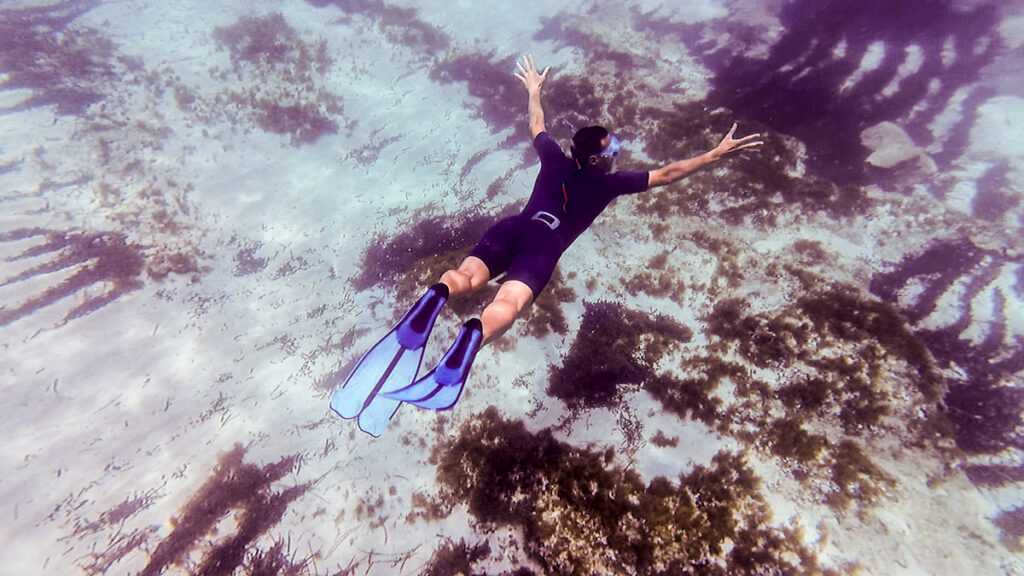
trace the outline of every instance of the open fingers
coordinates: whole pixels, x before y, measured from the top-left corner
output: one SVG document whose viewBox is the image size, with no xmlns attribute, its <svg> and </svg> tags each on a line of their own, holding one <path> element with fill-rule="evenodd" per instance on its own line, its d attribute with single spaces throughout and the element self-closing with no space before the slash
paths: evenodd
<svg viewBox="0 0 1024 576">
<path fill-rule="evenodd" d="M 525 74 L 531 71 L 537 71 L 533 60 L 531 56 L 527 55 L 523 55 L 517 62 L 517 66 L 521 72 Z"/>
<path fill-rule="evenodd" d="M 760 147 L 764 143 L 760 139 L 762 135 L 758 133 L 745 136 L 737 139 L 733 137 L 739 124 L 734 123 L 723 140 L 722 145 L 727 151 L 732 152 Z"/>
<path fill-rule="evenodd" d="M 542 72 L 537 69 L 533 58 L 529 55 L 522 55 L 516 62 L 516 71 L 513 75 L 528 86 L 533 83 L 542 83 L 546 80 L 551 68 L 550 66 L 545 68 Z"/>
</svg>

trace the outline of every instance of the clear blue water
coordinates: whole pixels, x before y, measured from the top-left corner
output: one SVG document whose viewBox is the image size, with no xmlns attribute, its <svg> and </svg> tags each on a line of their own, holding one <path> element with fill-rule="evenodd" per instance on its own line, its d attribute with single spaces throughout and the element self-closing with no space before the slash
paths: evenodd
<svg viewBox="0 0 1024 576">
<path fill-rule="evenodd" d="M 681 8 L 655 1 L 596 2 L 573 8 L 534 1 L 511 5 L 327 0 L 289 3 L 5 2 L 0 10 L 0 339 L 4 402 L 2 459 L 4 574 L 1020 574 L 1024 515 L 1021 487 L 1024 260 L 1021 250 L 1024 87 L 1015 68 L 1024 45 L 1024 4 L 986 2 L 706 2 Z M 539 167 L 527 124 L 527 95 L 511 72 L 524 52 L 553 70 L 541 94 L 547 130 L 565 149 L 576 127 L 606 124 L 624 143 L 618 169 L 644 171 L 709 151 L 733 123 L 764 138 L 763 149 L 732 155 L 676 184 L 616 201 L 565 255 L 551 284 L 504 338 L 481 350 L 460 403 L 442 414 L 403 405 L 378 439 L 329 411 L 329 400 L 360 357 L 498 218 L 522 208 Z M 464 320 L 478 314 L 498 289 L 496 283 L 447 305 L 426 349 L 423 371 L 437 362 Z"/>
</svg>

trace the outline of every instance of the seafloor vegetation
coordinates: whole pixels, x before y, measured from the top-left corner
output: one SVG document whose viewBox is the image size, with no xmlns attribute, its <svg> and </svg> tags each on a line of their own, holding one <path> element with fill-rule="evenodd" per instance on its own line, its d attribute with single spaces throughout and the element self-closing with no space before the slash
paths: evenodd
<svg viewBox="0 0 1024 576">
<path fill-rule="evenodd" d="M 7 76 L 4 83 L 7 88 L 19 87 L 31 89 L 33 95 L 13 110 L 52 105 L 58 115 L 79 115 L 106 96 L 100 86 L 118 78 L 116 46 L 97 29 L 79 29 L 73 34 L 56 34 L 72 21 L 97 5 L 97 0 L 66 2 L 56 7 L 39 7 L 3 10 L 0 14 L 0 68 Z M 132 66 L 140 66 L 139 62 L 133 61 Z"/>
<path fill-rule="evenodd" d="M 231 73 L 244 83 L 245 89 L 225 90 L 206 106 L 223 110 L 247 110 L 253 121 L 264 130 L 275 133 L 289 135 L 294 145 L 309 144 L 328 134 L 336 133 L 340 128 L 336 119 L 342 112 L 340 99 L 323 86 L 323 73 L 333 63 L 324 41 L 307 42 L 278 13 L 261 17 L 242 17 L 234 25 L 214 30 L 213 36 L 217 43 L 229 51 L 233 70 L 213 70 L 215 77 L 225 80 Z M 183 106 L 195 106 L 198 98 L 179 85 L 178 101 Z"/>
<path fill-rule="evenodd" d="M 569 407 L 615 406 L 627 391 L 646 390 L 668 410 L 701 421 L 720 433 L 732 436 L 786 461 L 795 478 L 823 488 L 820 499 L 838 508 L 874 500 L 892 480 L 868 457 L 863 444 L 893 433 L 910 445 L 923 449 L 937 448 L 952 433 L 940 403 L 945 386 L 930 354 L 894 309 L 848 289 L 835 289 L 803 297 L 790 308 L 774 314 L 748 314 L 738 299 L 721 300 L 705 320 L 711 345 L 689 350 L 673 363 L 662 362 L 667 344 L 689 340 L 689 330 L 666 321 L 647 317 L 614 304 L 588 305 L 580 332 L 560 367 L 553 368 L 549 393 L 565 401 Z"/>
<path fill-rule="evenodd" d="M 46 176 L 32 189 L 9 191 L 16 197 L 61 197 L 84 190 L 91 208 L 88 220 L 77 216 L 68 229 L 21 228 L 0 234 L 0 245 L 31 239 L 40 243 L 6 260 L 27 267 L 22 273 L 4 280 L 4 285 L 30 285 L 33 279 L 64 272 L 68 277 L 5 307 L 0 316 L 0 324 L 6 324 L 46 308 L 69 296 L 81 299 L 64 317 L 65 322 L 97 311 L 144 285 L 145 280 L 161 281 L 171 275 L 195 278 L 204 270 L 203 255 L 193 228 L 192 183 L 180 180 L 173 168 L 151 160 L 172 141 L 173 129 L 139 110 L 162 96 L 165 84 L 160 74 L 146 69 L 143 59 L 127 55 L 99 29 L 72 25 L 74 20 L 97 5 L 95 1 L 85 0 L 0 10 L 0 68 L 5 90 L 24 89 L 31 95 L 3 112 L 16 113 L 49 106 L 57 116 L 76 118 L 71 154 L 60 141 L 49 141 L 23 153 L 19 162 L 4 169 L 40 169 Z M 117 90 L 121 85 L 137 86 L 137 92 Z M 76 163 L 81 154 L 91 159 L 85 166 Z"/>
<path fill-rule="evenodd" d="M 672 574 L 825 574 L 811 552 L 801 544 L 798 533 L 768 525 L 768 512 L 758 489 L 758 481 L 739 456 L 720 452 L 708 467 L 700 466 L 676 479 L 657 477 L 645 483 L 636 473 L 611 464 L 610 453 L 577 448 L 554 439 L 550 430 L 529 433 L 521 422 L 504 420 L 493 407 L 464 424 L 458 436 L 436 447 L 434 457 L 443 489 L 440 498 L 446 507 L 464 505 L 483 526 L 513 526 L 522 530 L 524 551 L 548 574 L 584 575 L 599 574 L 667 575 Z M 471 567 L 490 552 L 481 544 L 470 546 L 463 543 L 435 556 L 431 574 L 458 566 Z"/>
<path fill-rule="evenodd" d="M 577 335 L 560 366 L 551 370 L 547 394 L 565 401 L 570 410 L 610 406 L 622 398 L 622 389 L 629 385 L 639 385 L 649 380 L 654 374 L 655 368 L 668 351 L 672 343 L 688 341 L 692 335 L 691 330 L 665 315 L 652 315 L 630 309 L 621 304 L 604 301 L 586 304 L 581 324 Z"/>
</svg>

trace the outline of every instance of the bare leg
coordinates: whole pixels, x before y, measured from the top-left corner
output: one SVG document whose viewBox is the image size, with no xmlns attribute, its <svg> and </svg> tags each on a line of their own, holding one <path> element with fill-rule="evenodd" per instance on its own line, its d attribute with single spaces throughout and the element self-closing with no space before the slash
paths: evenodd
<svg viewBox="0 0 1024 576">
<path fill-rule="evenodd" d="M 485 308 L 481 315 L 483 326 L 484 345 L 501 336 L 512 324 L 521 311 L 534 299 L 533 291 L 525 284 L 514 279 L 504 282 L 492 302 Z M 458 269 L 446 271 L 439 281 L 448 286 L 450 298 L 461 297 L 476 291 L 490 279 L 490 271 L 482 260 L 469 255 L 460 265 Z"/>
<path fill-rule="evenodd" d="M 533 299 L 533 292 L 526 284 L 515 280 L 507 280 L 501 287 L 492 302 L 486 307 L 481 315 L 481 321 L 483 325 L 483 344 L 486 344 L 499 337 L 510 327 L 519 314 Z"/>
<path fill-rule="evenodd" d="M 460 297 L 474 292 L 485 284 L 490 278 L 490 271 L 481 259 L 470 256 L 463 260 L 458 269 L 446 271 L 441 277 L 440 282 L 448 286 L 450 298 Z"/>
</svg>

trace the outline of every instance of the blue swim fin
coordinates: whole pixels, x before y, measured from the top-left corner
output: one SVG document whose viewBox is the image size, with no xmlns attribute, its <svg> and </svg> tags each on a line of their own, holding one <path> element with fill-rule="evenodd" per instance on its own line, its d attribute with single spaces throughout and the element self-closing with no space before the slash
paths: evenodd
<svg viewBox="0 0 1024 576">
<path fill-rule="evenodd" d="M 365 432 L 374 436 L 380 435 L 400 405 L 400 401 L 384 397 L 379 393 L 404 388 L 416 378 L 428 337 L 436 319 L 448 298 L 448 288 L 443 284 L 436 284 L 430 288 L 410 310 L 400 323 L 362 357 L 343 384 L 334 394 L 330 404 L 331 408 L 343 418 L 358 418 L 360 428 Z"/>
<path fill-rule="evenodd" d="M 465 323 L 451 348 L 446 353 L 436 368 L 421 379 L 401 390 L 380 393 L 383 397 L 410 403 L 418 407 L 437 411 L 450 409 L 455 405 L 460 397 L 476 354 L 481 347 L 482 339 L 482 325 L 479 319 L 474 318 Z"/>
</svg>

